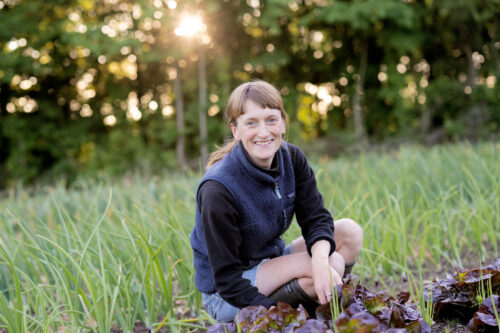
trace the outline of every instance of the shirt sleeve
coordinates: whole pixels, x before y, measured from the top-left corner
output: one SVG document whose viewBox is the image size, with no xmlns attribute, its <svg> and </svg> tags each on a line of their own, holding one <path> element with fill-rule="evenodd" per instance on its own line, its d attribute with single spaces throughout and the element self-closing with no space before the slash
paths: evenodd
<svg viewBox="0 0 500 333">
<path fill-rule="evenodd" d="M 311 256 L 311 248 L 314 243 L 320 240 L 327 240 L 330 244 L 330 255 L 335 251 L 334 230 L 333 218 L 329 211 L 325 208 L 322 196 L 318 189 L 314 172 L 310 166 L 304 153 L 295 145 L 289 144 L 295 174 L 296 190 L 295 211 L 297 220 L 302 231 L 302 234 L 305 240 L 308 252 Z"/>
<path fill-rule="evenodd" d="M 224 186 L 216 181 L 208 180 L 199 188 L 198 199 L 208 253 L 210 266 L 212 271 L 216 289 L 220 296 L 230 304 L 239 308 L 251 305 L 262 305 L 268 308 L 275 305 L 273 301 L 259 292 L 257 288 L 251 285 L 249 280 L 242 277 L 243 271 L 243 264 L 239 256 L 239 249 L 242 239 L 239 224 L 239 213 L 233 197 Z"/>
</svg>

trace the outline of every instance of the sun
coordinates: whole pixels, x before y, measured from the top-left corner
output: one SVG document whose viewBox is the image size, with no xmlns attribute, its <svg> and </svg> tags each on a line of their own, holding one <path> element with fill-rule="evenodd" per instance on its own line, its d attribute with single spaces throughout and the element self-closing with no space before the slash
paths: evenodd
<svg viewBox="0 0 500 333">
<path fill-rule="evenodd" d="M 203 22 L 201 16 L 184 16 L 181 21 L 179 25 L 175 30 L 175 34 L 179 36 L 185 36 L 190 37 L 195 35 L 201 32 L 206 31 L 206 26 Z"/>
</svg>

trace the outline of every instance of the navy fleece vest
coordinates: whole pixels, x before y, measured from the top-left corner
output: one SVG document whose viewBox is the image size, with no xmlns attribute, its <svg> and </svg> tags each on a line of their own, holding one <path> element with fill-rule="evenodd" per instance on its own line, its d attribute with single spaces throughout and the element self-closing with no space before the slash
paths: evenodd
<svg viewBox="0 0 500 333">
<path fill-rule="evenodd" d="M 235 200 L 240 216 L 240 229 L 242 233 L 242 243 L 240 247 L 240 258 L 245 265 L 257 260 L 281 255 L 284 248 L 284 243 L 280 236 L 289 228 L 294 212 L 295 180 L 291 156 L 284 141 L 282 147 L 276 152 L 279 174 L 275 178 L 264 172 L 251 163 L 246 156 L 243 145 L 239 144 L 221 160 L 208 169 L 200 183 L 198 189 L 206 180 L 214 180 L 225 186 Z M 203 232 L 203 227 L 197 201 L 195 224 L 190 237 L 194 257 L 195 277 L 195 284 L 200 291 L 206 293 L 212 293 L 216 291 Z"/>
</svg>

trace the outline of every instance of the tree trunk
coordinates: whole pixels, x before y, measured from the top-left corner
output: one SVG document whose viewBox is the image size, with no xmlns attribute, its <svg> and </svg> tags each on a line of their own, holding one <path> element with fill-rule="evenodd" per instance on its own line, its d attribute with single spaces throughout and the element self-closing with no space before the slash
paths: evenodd
<svg viewBox="0 0 500 333">
<path fill-rule="evenodd" d="M 422 111 L 420 119 L 420 129 L 422 137 L 425 137 L 429 132 L 431 125 L 432 116 L 433 116 L 431 108 L 426 103 L 422 105 Z"/>
<path fill-rule="evenodd" d="M 141 98 L 144 94 L 143 79 L 143 74 L 140 69 L 141 65 L 139 61 L 141 57 L 136 57 L 136 64 L 137 68 L 136 79 L 134 80 L 135 86 L 135 91 L 137 95 L 138 103 L 137 107 L 141 110 Z M 140 136 L 145 146 L 147 146 L 149 142 L 148 134 L 147 133 L 146 126 L 145 122 L 141 119 L 144 119 L 143 111 L 141 111 L 141 118 L 137 123 L 140 130 Z M 141 165 L 145 167 L 145 161 L 141 159 Z M 131 54 L 135 55 L 133 52 Z"/>
<path fill-rule="evenodd" d="M 477 70 L 474 66 L 473 55 L 470 34 L 466 26 L 461 26 L 460 33 L 463 45 L 463 47 L 468 63 L 467 85 L 469 86 L 471 90 L 470 94 L 473 94 L 477 87 L 476 81 L 478 75 Z M 484 116 L 483 109 L 484 105 L 476 103 L 471 105 L 466 115 L 467 131 L 467 136 L 472 139 L 477 138 L 477 134 L 478 132 L 484 124 L 486 120 Z"/>
<path fill-rule="evenodd" d="M 494 61 L 495 75 L 497 78 L 500 77 L 500 65 L 498 51 L 496 47 L 495 48 L 496 33 L 493 37 L 491 42 L 490 43 L 490 50 L 493 56 Z"/>
<path fill-rule="evenodd" d="M 182 85 L 180 75 L 180 69 L 176 60 L 175 64 L 176 76 L 174 82 L 174 91 L 176 98 L 176 103 L 175 101 L 176 109 L 176 119 L 177 133 L 176 153 L 178 162 L 182 171 L 186 168 L 185 142 L 184 110 L 184 107 L 182 91 Z"/>
<path fill-rule="evenodd" d="M 207 135 L 207 118 L 206 114 L 207 100 L 207 94 L 206 71 L 206 63 L 205 50 L 203 46 L 204 45 L 200 45 L 199 52 L 199 60 L 198 58 L 199 66 L 199 127 L 200 137 L 201 159 L 201 169 L 204 171 L 207 165 L 208 158 Z"/>
<path fill-rule="evenodd" d="M 358 75 L 355 86 L 355 91 L 352 104 L 354 121 L 355 135 L 358 145 L 364 146 L 366 143 L 366 132 L 364 124 L 363 114 L 361 106 L 361 100 L 364 93 L 364 82 L 366 74 L 368 49 L 367 48 L 366 41 L 362 41 L 361 50 L 360 65 Z"/>
</svg>

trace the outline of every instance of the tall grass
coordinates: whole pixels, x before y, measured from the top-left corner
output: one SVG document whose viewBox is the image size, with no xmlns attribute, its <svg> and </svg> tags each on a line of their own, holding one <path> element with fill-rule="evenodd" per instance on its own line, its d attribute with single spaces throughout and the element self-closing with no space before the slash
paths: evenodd
<svg viewBox="0 0 500 333">
<path fill-rule="evenodd" d="M 118 326 L 127 332 L 132 330 L 137 319 L 143 321 L 154 331 L 163 326 L 181 332 L 203 327 L 205 314 L 200 308 L 201 300 L 194 283 L 189 234 L 194 222 L 194 193 L 201 174 L 145 179 L 139 177 L 124 179 L 122 183 L 96 184 L 91 181 L 80 181 L 70 191 L 59 185 L 31 194 L 21 189 L 9 193 L 0 203 L 0 324 L 10 332 L 81 332 L 86 331 L 109 332 L 111 327 Z M 418 147 L 405 147 L 393 153 L 383 154 L 366 153 L 358 157 L 345 157 L 330 161 L 323 159 L 313 164 L 325 203 L 336 218 L 349 217 L 358 221 L 365 229 L 364 247 L 355 269 L 364 283 L 380 283 L 387 289 L 399 284 L 408 269 L 419 273 L 418 286 L 424 279 L 433 277 L 455 264 L 464 265 L 489 261 L 499 255 L 500 229 L 500 144 L 462 144 L 426 150 Z M 295 225 L 284 237 L 289 241 L 299 235 L 299 228 Z"/>
<path fill-rule="evenodd" d="M 362 280 L 379 282 L 387 287 L 400 282 L 406 275 L 406 266 L 417 272 L 422 270 L 424 279 L 450 272 L 455 265 L 466 266 L 491 261 L 499 256 L 500 228 L 500 144 L 466 144 L 438 147 L 428 150 L 423 150 L 417 147 L 406 147 L 389 154 L 365 154 L 354 160 L 344 159 L 316 164 L 318 183 L 327 207 L 333 210 L 335 218 L 350 217 L 360 222 L 364 230 L 364 247 L 356 269 Z"/>
</svg>

